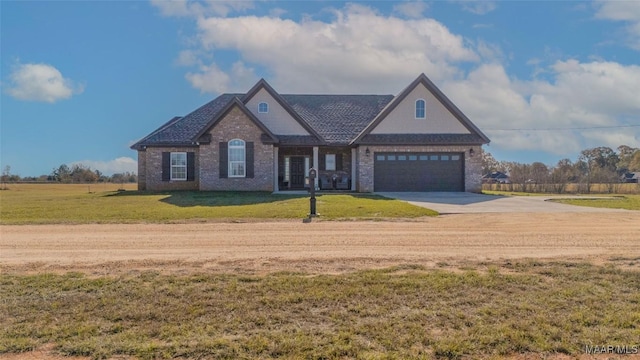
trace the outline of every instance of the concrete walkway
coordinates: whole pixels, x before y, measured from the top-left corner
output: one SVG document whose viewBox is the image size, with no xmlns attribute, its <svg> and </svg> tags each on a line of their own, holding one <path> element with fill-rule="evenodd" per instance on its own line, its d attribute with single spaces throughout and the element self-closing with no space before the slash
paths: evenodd
<svg viewBox="0 0 640 360">
<path fill-rule="evenodd" d="M 549 199 L 572 198 L 593 199 L 597 196 L 574 196 L 570 195 L 562 196 L 501 196 L 459 192 L 380 192 L 376 194 L 409 202 L 411 204 L 435 210 L 442 214 L 479 213 L 581 213 L 626 212 L 630 210 L 585 207 L 564 204 L 548 201 Z"/>
</svg>

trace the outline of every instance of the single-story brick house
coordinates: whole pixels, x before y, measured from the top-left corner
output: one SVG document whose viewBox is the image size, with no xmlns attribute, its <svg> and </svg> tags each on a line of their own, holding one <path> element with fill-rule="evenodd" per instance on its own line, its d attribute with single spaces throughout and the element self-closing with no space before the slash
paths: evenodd
<svg viewBox="0 0 640 360">
<path fill-rule="evenodd" d="M 480 155 L 480 147 L 490 141 L 425 75 L 421 75 L 398 95 L 286 95 L 277 93 L 265 80 L 261 80 L 245 94 L 225 93 L 183 117 L 175 117 L 130 147 L 138 152 L 138 189 L 145 190 L 282 191 L 307 188 L 309 168 L 314 167 L 319 171 L 315 186 L 325 190 L 336 189 L 362 192 L 385 191 L 480 191 L 482 179 Z"/>
</svg>

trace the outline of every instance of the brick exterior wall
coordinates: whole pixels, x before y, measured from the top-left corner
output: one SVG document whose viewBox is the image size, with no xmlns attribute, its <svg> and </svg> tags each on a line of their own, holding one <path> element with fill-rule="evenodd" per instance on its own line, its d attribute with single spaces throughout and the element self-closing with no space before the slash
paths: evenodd
<svg viewBox="0 0 640 360">
<path fill-rule="evenodd" d="M 273 191 L 273 144 L 262 144 L 261 138 L 263 131 L 237 107 L 235 107 L 210 130 L 211 138 L 211 144 L 200 144 L 199 168 L 200 190 L 217 191 Z M 254 142 L 254 178 L 220 178 L 219 165 L 219 142 L 228 142 L 234 139 L 240 139 L 246 142 Z"/>
<path fill-rule="evenodd" d="M 139 161 L 139 188 L 141 187 L 140 178 L 141 174 L 145 184 L 145 189 L 140 190 L 162 191 L 169 190 L 199 190 L 198 161 L 199 148 L 195 147 L 150 147 L 143 151 L 139 152 L 139 159 L 140 161 L 140 153 L 146 153 L 144 163 L 142 167 Z M 195 177 L 194 181 L 162 181 L 162 152 L 195 152 Z"/>
<path fill-rule="evenodd" d="M 465 189 L 466 192 L 481 192 L 481 180 L 482 176 L 481 169 L 480 146 L 359 146 L 357 150 L 357 186 L 356 188 L 358 192 L 374 192 L 374 164 L 375 152 L 441 152 L 464 153 Z M 475 156 L 470 158 L 469 154 L 469 148 L 474 150 Z M 369 156 L 365 155 L 366 147 L 371 151 Z"/>
<path fill-rule="evenodd" d="M 146 151 L 139 151 L 137 152 L 138 158 L 138 190 L 141 191 L 147 190 L 146 181 Z"/>
</svg>

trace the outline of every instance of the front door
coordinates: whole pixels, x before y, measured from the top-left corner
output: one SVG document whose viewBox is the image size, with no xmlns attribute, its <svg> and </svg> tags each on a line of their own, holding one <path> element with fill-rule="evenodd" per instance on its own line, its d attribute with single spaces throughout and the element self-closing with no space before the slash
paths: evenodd
<svg viewBox="0 0 640 360">
<path fill-rule="evenodd" d="M 304 188 L 305 182 L 305 157 L 290 157 L 290 188 Z"/>
</svg>

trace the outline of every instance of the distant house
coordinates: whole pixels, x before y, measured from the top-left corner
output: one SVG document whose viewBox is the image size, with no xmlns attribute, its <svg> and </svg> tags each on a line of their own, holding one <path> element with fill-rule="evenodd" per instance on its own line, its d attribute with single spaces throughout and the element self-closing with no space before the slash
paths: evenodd
<svg viewBox="0 0 640 360">
<path fill-rule="evenodd" d="M 640 177 L 640 172 L 628 172 L 624 174 L 623 174 L 621 179 L 623 183 L 639 183 Z"/>
<path fill-rule="evenodd" d="M 495 171 L 497 172 L 492 172 L 484 175 L 482 178 L 482 183 L 492 184 L 495 183 L 503 184 L 507 184 L 511 183 L 509 176 L 501 172 Z"/>
<path fill-rule="evenodd" d="M 480 148 L 490 140 L 422 73 L 398 95 L 327 95 L 279 94 L 262 78 L 246 93 L 225 93 L 183 117 L 175 117 L 133 145 L 138 154 L 138 186 L 140 190 L 281 191 L 309 187 L 309 170 L 312 166 L 319 171 L 315 186 L 327 190 L 346 190 L 362 192 L 383 191 L 481 191 L 481 161 Z"/>
</svg>

